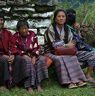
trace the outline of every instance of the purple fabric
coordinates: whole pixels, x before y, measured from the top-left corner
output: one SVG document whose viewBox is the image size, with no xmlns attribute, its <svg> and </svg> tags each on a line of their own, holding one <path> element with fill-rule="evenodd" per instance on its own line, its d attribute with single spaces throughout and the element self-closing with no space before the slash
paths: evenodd
<svg viewBox="0 0 95 96">
<path fill-rule="evenodd" d="M 76 56 L 59 56 L 53 55 L 49 53 L 48 56 L 52 58 L 56 68 L 56 71 L 58 78 L 60 84 L 65 84 L 74 83 L 78 83 L 80 80 L 85 81 L 86 81 L 86 78 L 81 68 Z"/>
<path fill-rule="evenodd" d="M 37 86 L 35 85 L 41 83 L 41 81 L 48 78 L 48 70 L 44 59 L 46 59 L 42 56 L 40 56 L 36 62 L 36 63 L 34 66 L 31 62 L 31 58 L 28 56 L 24 55 L 23 57 L 26 61 L 27 63 L 27 67 L 26 68 L 28 75 L 29 73 L 29 78 L 26 80 L 24 84 L 25 88 L 32 86 Z"/>
</svg>

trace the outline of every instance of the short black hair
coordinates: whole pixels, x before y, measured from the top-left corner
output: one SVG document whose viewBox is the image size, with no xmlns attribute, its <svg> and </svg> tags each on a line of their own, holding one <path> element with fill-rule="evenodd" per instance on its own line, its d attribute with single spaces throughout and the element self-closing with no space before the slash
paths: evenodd
<svg viewBox="0 0 95 96">
<path fill-rule="evenodd" d="M 1 17 L 4 21 L 5 20 L 4 15 L 4 14 L 1 10 L 0 15 L 0 19 Z"/>
<path fill-rule="evenodd" d="M 18 31 L 20 27 L 23 26 L 27 26 L 29 29 L 29 25 L 27 21 L 25 20 L 20 20 L 17 22 L 17 26 L 16 27 Z"/>
<path fill-rule="evenodd" d="M 73 9 L 67 9 L 66 12 L 68 14 L 72 13 L 70 14 L 76 14 L 76 11 Z"/>
<path fill-rule="evenodd" d="M 71 26 L 76 22 L 76 11 L 73 9 L 68 9 L 66 10 L 67 18 L 67 24 Z"/>
</svg>

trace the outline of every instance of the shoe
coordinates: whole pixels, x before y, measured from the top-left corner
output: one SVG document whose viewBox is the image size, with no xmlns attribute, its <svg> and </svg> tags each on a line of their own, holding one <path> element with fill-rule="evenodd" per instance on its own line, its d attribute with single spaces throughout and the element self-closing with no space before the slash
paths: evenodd
<svg viewBox="0 0 95 96">
<path fill-rule="evenodd" d="M 73 89 L 73 88 L 77 88 L 78 86 L 76 84 L 70 83 L 72 84 L 69 84 L 68 88 Z"/>
<path fill-rule="evenodd" d="M 82 87 L 88 84 L 84 82 L 79 82 L 77 85 L 80 87 Z"/>
</svg>

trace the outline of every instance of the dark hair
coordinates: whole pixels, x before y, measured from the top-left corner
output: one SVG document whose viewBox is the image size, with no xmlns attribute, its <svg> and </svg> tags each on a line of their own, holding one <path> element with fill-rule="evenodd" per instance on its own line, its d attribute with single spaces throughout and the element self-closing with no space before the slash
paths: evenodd
<svg viewBox="0 0 95 96">
<path fill-rule="evenodd" d="M 18 31 L 19 29 L 19 28 L 23 26 L 27 26 L 29 29 L 29 25 L 27 21 L 25 20 L 20 20 L 17 22 L 17 26 L 16 27 Z"/>
<path fill-rule="evenodd" d="M 67 24 L 71 26 L 76 22 L 76 11 L 73 9 L 68 9 L 66 10 L 67 18 Z"/>
<path fill-rule="evenodd" d="M 0 19 L 1 17 L 4 21 L 5 20 L 4 15 L 4 13 L 2 12 L 0 12 Z"/>
<path fill-rule="evenodd" d="M 66 12 L 68 14 L 72 13 L 70 14 L 76 14 L 76 11 L 73 9 L 67 9 Z"/>
<path fill-rule="evenodd" d="M 59 9 L 54 12 L 53 23 L 52 24 L 55 32 L 55 36 L 56 40 L 60 40 L 59 35 L 56 29 L 56 20 L 55 22 L 57 14 L 60 12 L 64 12 L 66 16 L 67 19 L 67 17 L 66 13 L 63 9 Z M 68 28 L 65 22 L 64 24 L 65 35 L 65 39 L 64 40 L 66 44 L 68 41 Z"/>
</svg>

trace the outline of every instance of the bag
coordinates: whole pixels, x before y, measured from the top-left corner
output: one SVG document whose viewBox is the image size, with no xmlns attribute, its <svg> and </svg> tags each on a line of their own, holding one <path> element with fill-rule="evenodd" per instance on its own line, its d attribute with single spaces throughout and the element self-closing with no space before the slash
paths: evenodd
<svg viewBox="0 0 95 96">
<path fill-rule="evenodd" d="M 58 55 L 76 55 L 77 51 L 77 49 L 75 47 L 71 48 L 66 48 L 62 46 L 54 48 L 55 54 Z"/>
<path fill-rule="evenodd" d="M 64 43 L 65 44 L 63 40 L 57 40 L 59 41 L 54 41 L 52 45 L 54 49 L 54 53 L 57 55 L 76 55 L 77 50 L 74 46 L 73 48 L 64 47 Z"/>
</svg>

